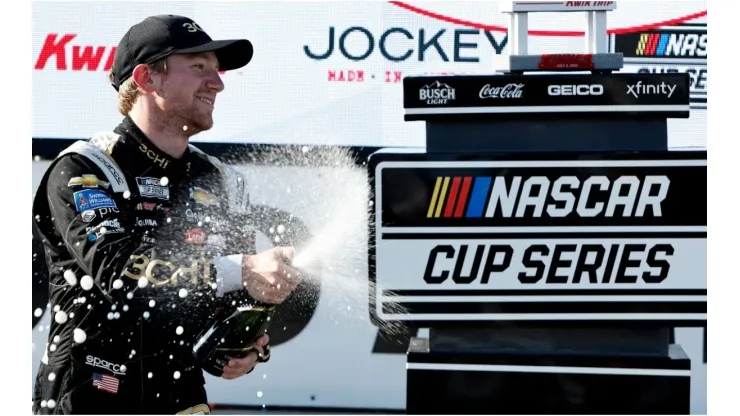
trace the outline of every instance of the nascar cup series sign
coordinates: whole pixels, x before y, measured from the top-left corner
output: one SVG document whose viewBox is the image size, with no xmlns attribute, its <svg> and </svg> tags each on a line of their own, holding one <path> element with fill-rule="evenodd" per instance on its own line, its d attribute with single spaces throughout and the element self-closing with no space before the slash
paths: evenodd
<svg viewBox="0 0 740 416">
<path fill-rule="evenodd" d="M 704 200 L 706 192 L 706 152 L 618 156 L 564 156 L 558 159 L 528 159 L 524 156 L 482 161 L 456 161 L 429 154 L 408 155 L 378 154 L 371 158 L 375 194 L 374 231 L 370 261 L 375 296 L 371 296 L 371 316 L 379 321 L 415 321 L 420 325 L 435 325 L 449 321 L 628 322 L 669 322 L 671 326 L 697 326 L 706 319 L 706 204 L 696 203 Z"/>
</svg>

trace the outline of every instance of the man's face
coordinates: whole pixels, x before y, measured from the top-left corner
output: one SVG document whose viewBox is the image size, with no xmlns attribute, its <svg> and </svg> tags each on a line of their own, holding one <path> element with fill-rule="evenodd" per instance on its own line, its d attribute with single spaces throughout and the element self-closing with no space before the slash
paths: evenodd
<svg viewBox="0 0 740 416">
<path fill-rule="evenodd" d="M 168 70 L 157 90 L 159 108 L 162 112 L 163 121 L 172 127 L 182 129 L 190 136 L 209 129 L 213 126 L 213 110 L 217 94 L 225 88 L 218 72 L 218 63 L 215 53 L 208 52 L 199 54 L 175 54 L 170 56 L 168 60 Z"/>
</svg>

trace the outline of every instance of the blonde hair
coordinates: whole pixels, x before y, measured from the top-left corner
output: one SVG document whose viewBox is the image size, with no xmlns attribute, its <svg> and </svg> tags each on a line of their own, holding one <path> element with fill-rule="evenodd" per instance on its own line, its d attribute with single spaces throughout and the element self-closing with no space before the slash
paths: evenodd
<svg viewBox="0 0 740 416">
<path fill-rule="evenodd" d="M 127 116 L 131 110 L 139 94 L 138 87 L 132 77 L 128 77 L 120 86 L 118 92 L 118 110 L 123 116 Z M 149 65 L 152 71 L 152 72 L 167 74 L 167 58 L 165 57 Z M 108 74 L 109 82 L 113 83 L 113 73 L 111 69 Z"/>
</svg>

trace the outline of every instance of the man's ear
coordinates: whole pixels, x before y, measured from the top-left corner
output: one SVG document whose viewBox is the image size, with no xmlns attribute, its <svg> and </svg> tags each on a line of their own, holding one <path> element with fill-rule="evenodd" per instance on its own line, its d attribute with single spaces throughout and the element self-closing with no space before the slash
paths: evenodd
<svg viewBox="0 0 740 416">
<path fill-rule="evenodd" d="M 143 64 L 139 64 L 134 68 L 133 72 L 132 77 L 134 81 L 140 90 L 146 93 L 151 93 L 155 91 L 158 85 L 157 84 L 159 80 L 156 75 L 152 72 L 150 66 Z"/>
</svg>

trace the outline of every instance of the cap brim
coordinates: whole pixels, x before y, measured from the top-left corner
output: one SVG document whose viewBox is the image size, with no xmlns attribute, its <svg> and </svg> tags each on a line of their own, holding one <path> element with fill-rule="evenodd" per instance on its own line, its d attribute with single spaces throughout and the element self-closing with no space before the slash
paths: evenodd
<svg viewBox="0 0 740 416">
<path fill-rule="evenodd" d="M 179 54 L 192 53 L 215 52 L 219 63 L 219 69 L 222 71 L 234 70 L 245 66 L 251 61 L 253 54 L 253 47 L 250 41 L 242 38 L 237 40 L 216 40 L 194 47 L 184 49 L 180 49 L 174 52 Z"/>
</svg>

